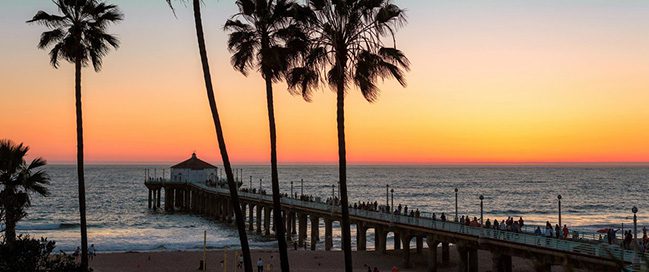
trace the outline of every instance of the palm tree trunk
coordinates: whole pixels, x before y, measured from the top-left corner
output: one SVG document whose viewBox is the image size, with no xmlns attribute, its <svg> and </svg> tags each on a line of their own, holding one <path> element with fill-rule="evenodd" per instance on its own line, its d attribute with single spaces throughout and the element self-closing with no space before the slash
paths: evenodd
<svg viewBox="0 0 649 272">
<path fill-rule="evenodd" d="M 81 59 L 77 58 L 75 62 L 75 97 L 77 136 L 77 163 L 78 185 L 79 208 L 80 216 L 81 248 L 81 265 L 82 271 L 87 271 L 88 269 L 87 235 L 86 212 L 85 190 L 84 167 L 84 158 L 83 135 L 82 108 L 81 95 L 81 67 L 82 69 Z"/>
<path fill-rule="evenodd" d="M 13 219 L 14 217 L 11 212 L 10 213 L 7 209 L 5 216 L 5 222 L 6 220 L 5 228 L 5 239 L 8 245 L 12 245 L 16 240 L 16 229 L 15 231 L 16 225 L 16 220 Z"/>
<path fill-rule="evenodd" d="M 265 75 L 266 86 L 267 104 L 270 134 L 271 156 L 271 176 L 272 188 L 274 223 L 280 256 L 281 271 L 286 272 L 290 271 L 289 266 L 286 237 L 285 238 L 285 225 L 283 221 L 281 205 L 281 199 L 278 176 L 276 137 L 276 127 L 274 113 L 273 93 L 271 75 Z"/>
<path fill-rule="evenodd" d="M 5 199 L 2 199 L 5 210 L 5 239 L 8 245 L 12 246 L 16 239 L 16 224 L 17 220 L 16 215 L 17 204 L 18 204 L 16 200 L 15 189 L 9 185 L 5 185 L 5 189 L 2 195 Z"/>
<path fill-rule="evenodd" d="M 241 206 L 239 202 L 237 185 L 234 180 L 234 177 L 227 151 L 222 129 L 220 119 L 215 100 L 210 71 L 204 36 L 201 15 L 200 4 L 201 0 L 193 0 L 193 6 L 196 30 L 200 56 L 201 60 L 208 99 L 215 128 L 219 147 L 224 167 L 226 174 L 230 192 L 231 203 L 233 207 L 241 245 L 244 262 L 244 268 L 246 272 L 252 272 L 252 264 L 245 226 L 244 218 L 242 216 Z"/>
<path fill-rule="evenodd" d="M 351 238 L 347 191 L 346 174 L 346 151 L 345 136 L 344 113 L 344 89 L 345 87 L 344 82 L 341 77 L 337 84 L 337 120 L 339 159 L 339 175 L 340 189 L 339 187 L 341 201 L 342 217 L 342 243 L 345 260 L 345 271 L 349 272 L 353 271 L 352 262 Z"/>
</svg>

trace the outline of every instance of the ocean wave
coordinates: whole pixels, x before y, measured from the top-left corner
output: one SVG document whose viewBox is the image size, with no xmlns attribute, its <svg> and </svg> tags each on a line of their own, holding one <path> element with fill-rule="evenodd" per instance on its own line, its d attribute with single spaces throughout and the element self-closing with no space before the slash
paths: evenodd
<svg viewBox="0 0 649 272">
<path fill-rule="evenodd" d="M 493 214 L 503 214 L 512 215 L 519 214 L 523 214 L 524 212 L 520 210 L 510 209 L 506 210 L 493 210 L 488 213 Z"/>
<path fill-rule="evenodd" d="M 586 204 L 582 205 L 577 205 L 572 207 L 573 209 L 580 210 L 588 210 L 588 211 L 604 209 L 610 209 L 610 207 L 609 205 L 597 204 Z"/>
<path fill-rule="evenodd" d="M 555 211 L 543 210 L 522 210 L 512 209 L 509 209 L 505 210 L 495 210 L 489 211 L 489 214 L 499 214 L 511 216 L 521 216 L 537 214 L 553 214 L 557 212 Z"/>
<path fill-rule="evenodd" d="M 79 228 L 81 224 L 77 223 L 47 223 L 43 224 L 18 224 L 16 227 L 17 230 L 62 230 Z M 100 225 L 95 225 L 91 224 L 87 226 L 90 228 L 99 228 L 102 226 Z"/>
</svg>

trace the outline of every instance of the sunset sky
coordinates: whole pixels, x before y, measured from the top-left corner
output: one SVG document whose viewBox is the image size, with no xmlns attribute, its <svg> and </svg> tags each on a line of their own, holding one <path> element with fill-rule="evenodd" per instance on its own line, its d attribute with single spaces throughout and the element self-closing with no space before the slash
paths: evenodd
<svg viewBox="0 0 649 272">
<path fill-rule="evenodd" d="M 412 61 L 412 69 L 407 75 L 409 85 L 403 89 L 394 81 L 385 81 L 379 101 L 372 104 L 365 102 L 357 90 L 350 90 L 346 106 L 348 159 L 352 163 L 587 162 L 649 162 L 649 1 L 546 0 L 542 1 L 439 1 L 401 0 L 395 2 L 406 9 L 409 23 L 397 33 L 398 45 Z M 112 0 L 125 12 L 126 20 L 109 30 L 121 38 L 122 46 L 104 59 L 104 70 L 100 73 L 84 70 L 83 81 L 86 158 L 91 163 L 175 162 L 187 158 L 194 150 L 202 158 L 218 163 L 219 159 L 214 130 L 205 93 L 190 7 L 179 6 L 176 19 L 162 0 Z M 73 65 L 65 64 L 57 71 L 49 65 L 47 52 L 36 48 L 42 26 L 25 24 L 38 10 L 55 11 L 53 3 L 43 0 L 3 0 L 0 7 L 0 137 L 31 145 L 33 155 L 43 156 L 52 163 L 69 163 L 75 160 L 74 91 Z M 268 162 L 269 146 L 264 84 L 259 75 L 253 72 L 246 78 L 230 67 L 223 24 L 235 11 L 234 1 L 206 0 L 203 15 L 217 101 L 221 114 L 230 155 L 235 164 Z M 280 163 L 334 163 L 337 159 L 334 93 L 325 88 L 309 103 L 288 93 L 283 83 L 274 86 Z"/>
</svg>

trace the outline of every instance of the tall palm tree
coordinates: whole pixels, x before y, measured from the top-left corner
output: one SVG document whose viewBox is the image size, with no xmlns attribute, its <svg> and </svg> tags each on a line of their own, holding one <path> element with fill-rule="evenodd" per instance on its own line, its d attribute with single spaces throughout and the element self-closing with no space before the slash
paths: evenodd
<svg viewBox="0 0 649 272">
<path fill-rule="evenodd" d="M 352 271 L 350 222 L 348 209 L 345 131 L 344 122 L 344 99 L 347 89 L 353 86 L 359 88 L 366 100 L 373 103 L 378 98 L 379 90 L 376 84 L 378 79 L 394 78 L 404 87 L 406 83 L 403 70 L 409 70 L 409 61 L 401 51 L 396 48 L 395 30 L 405 23 L 405 15 L 403 10 L 388 0 L 348 0 L 344 1 L 328 0 L 309 0 L 307 6 L 303 6 L 300 11 L 301 19 L 306 22 L 305 29 L 312 41 L 309 53 L 304 56 L 304 66 L 292 69 L 287 76 L 289 88 L 301 93 L 308 102 L 312 93 L 318 86 L 320 81 L 325 81 L 337 94 L 337 121 L 340 191 L 342 214 L 342 236 L 346 271 Z M 386 46 L 384 39 L 388 37 L 391 44 Z"/>
<path fill-rule="evenodd" d="M 28 164 L 25 158 L 28 151 L 29 147 L 22 144 L 16 144 L 9 140 L 0 140 L 0 206 L 5 212 L 5 239 L 8 244 L 13 244 L 16 240 L 16 223 L 26 215 L 25 208 L 31 205 L 30 197 L 30 193 L 36 193 L 43 196 L 50 195 L 46 187 L 50 180 L 48 175 L 42 170 L 37 169 L 47 164 L 45 160 L 41 158 L 34 159 Z"/>
<path fill-rule="evenodd" d="M 38 23 L 52 30 L 42 33 L 38 47 L 42 49 L 50 48 L 50 62 L 53 67 L 58 68 L 62 59 L 75 64 L 75 93 L 77 148 L 77 165 L 79 200 L 81 239 L 81 266 L 86 271 L 88 267 L 87 244 L 87 233 L 85 195 L 84 162 L 83 133 L 81 87 L 81 69 L 91 64 L 97 73 L 101 70 L 103 59 L 111 48 L 119 48 L 119 42 L 116 37 L 106 32 L 108 26 L 124 19 L 117 6 L 94 0 L 53 0 L 61 15 L 51 14 L 40 10 L 28 23 Z"/>
<path fill-rule="evenodd" d="M 233 54 L 231 62 L 235 69 L 246 75 L 252 68 L 257 68 L 265 81 L 270 137 L 270 146 L 272 194 L 273 198 L 274 222 L 280 255 L 281 271 L 290 271 L 289 267 L 285 228 L 281 211 L 281 199 L 278 176 L 277 157 L 277 140 L 273 98 L 273 83 L 280 80 L 298 53 L 306 49 L 307 41 L 301 30 L 291 19 L 292 6 L 297 4 L 291 0 L 236 0 L 239 12 L 226 22 L 224 27 L 226 31 L 231 31 L 228 42 L 228 48 Z"/>
<path fill-rule="evenodd" d="M 225 171 L 230 193 L 231 203 L 233 207 L 235 215 L 235 220 L 237 225 L 244 262 L 244 268 L 246 272 L 252 272 L 252 264 L 244 219 L 242 213 L 238 195 L 238 187 L 235 181 L 233 172 L 227 150 L 220 119 L 215 99 L 205 41 L 201 13 L 201 0 L 192 0 L 192 2 L 199 53 L 202 65 L 204 79 L 208 101 L 211 111 L 213 121 L 217 135 L 217 139 L 222 160 Z M 173 10 L 172 0 L 166 0 L 172 10 Z"/>
</svg>

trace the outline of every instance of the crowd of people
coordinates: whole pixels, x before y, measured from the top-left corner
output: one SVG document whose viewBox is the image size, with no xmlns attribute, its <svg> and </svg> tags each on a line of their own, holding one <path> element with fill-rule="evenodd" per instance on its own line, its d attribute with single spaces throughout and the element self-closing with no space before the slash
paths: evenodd
<svg viewBox="0 0 649 272">
<path fill-rule="evenodd" d="M 568 239 L 570 234 L 570 232 L 566 224 L 564 224 L 563 228 L 558 224 L 557 224 L 553 227 L 551 223 L 548 221 L 546 221 L 546 225 L 544 230 L 541 230 L 541 227 L 539 226 L 538 225 L 534 232 L 535 235 L 544 236 L 551 238 L 564 239 Z M 572 238 L 574 239 L 578 237 L 578 233 L 577 232 L 573 232 L 573 236 Z"/>
<path fill-rule="evenodd" d="M 497 230 L 518 233 L 524 233 L 525 222 L 521 216 L 517 220 L 512 217 L 500 220 L 487 218 L 482 224 L 477 217 L 463 216 L 455 219 L 455 222 L 472 227 L 480 227 Z M 421 212 L 417 209 L 409 209 L 407 205 L 399 204 L 395 207 L 380 204 L 376 201 L 359 201 L 349 205 L 349 208 L 399 215 L 417 218 L 421 218 Z M 579 240 L 579 232 L 570 230 L 565 223 L 562 227 L 558 224 L 553 225 L 548 221 L 546 221 L 545 227 L 537 226 L 532 234 L 550 238 Z M 305 195 L 294 193 L 293 198 L 305 201 L 322 203 L 339 206 L 341 201 L 337 196 L 333 197 L 329 197 L 322 201 L 322 198 L 311 195 Z M 633 249 L 633 233 L 629 230 L 624 233 L 621 245 L 623 249 Z M 643 228 L 643 238 L 637 242 L 642 251 L 649 251 L 649 238 L 647 234 L 647 229 Z M 617 230 L 610 228 L 606 234 L 609 245 L 614 243 Z M 442 212 L 438 218 L 437 213 L 432 213 L 432 220 L 445 222 L 448 221 L 447 215 Z M 267 191 L 263 190 L 241 188 L 241 192 L 259 193 L 265 195 Z M 286 193 L 282 197 L 290 197 L 292 196 Z"/>
<path fill-rule="evenodd" d="M 639 251 L 644 252 L 649 252 L 649 238 L 647 234 L 647 229 L 645 226 L 642 231 L 643 231 L 643 235 L 641 239 L 640 238 L 634 246 L 633 240 L 634 242 L 634 235 L 632 231 L 630 230 L 624 232 L 623 239 L 621 245 L 622 249 L 633 250 L 637 248 L 635 248 L 637 245 Z M 613 242 L 609 242 L 610 245 Z M 611 229 L 608 230 L 612 230 L 612 227 Z"/>
</svg>

